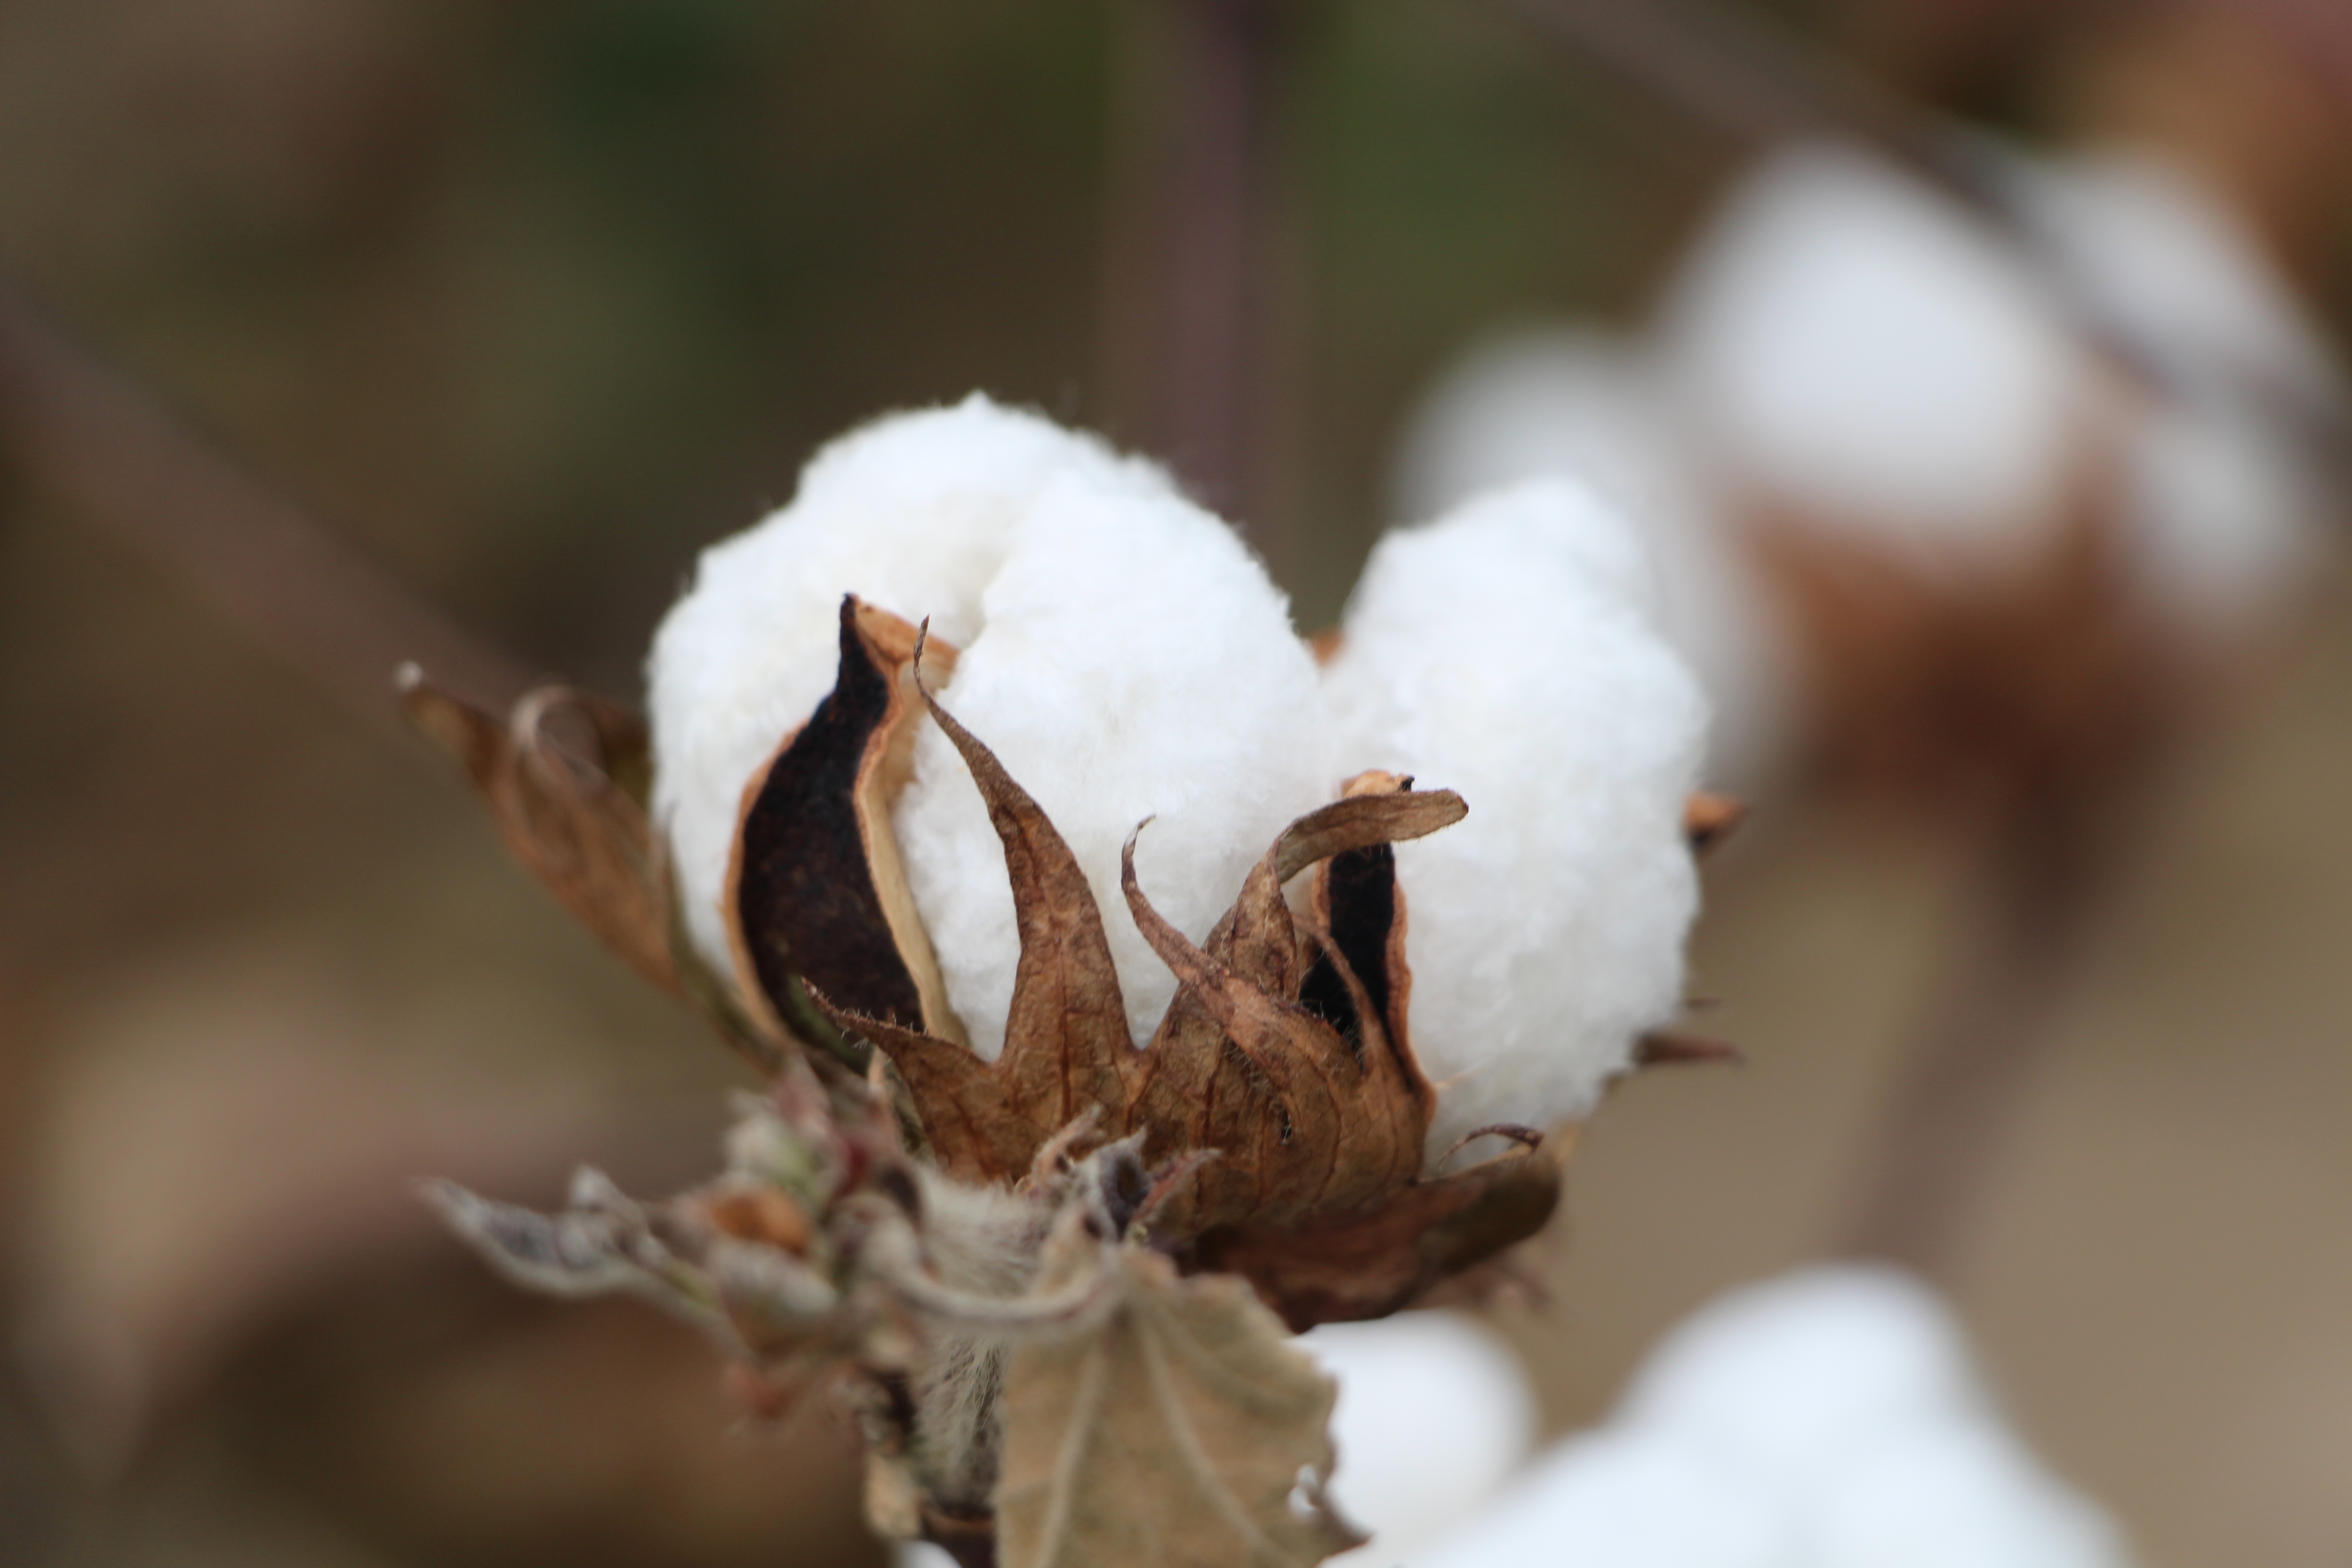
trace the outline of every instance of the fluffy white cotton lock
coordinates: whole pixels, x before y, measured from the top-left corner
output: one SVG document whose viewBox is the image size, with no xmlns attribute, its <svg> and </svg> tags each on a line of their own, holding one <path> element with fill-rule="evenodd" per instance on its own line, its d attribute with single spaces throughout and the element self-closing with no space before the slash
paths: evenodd
<svg viewBox="0 0 2352 1568">
<path fill-rule="evenodd" d="M 2126 1556 L 2112 1523 L 2056 1479 L 1997 1421 L 1956 1415 L 1942 1422 L 1915 1426 L 1880 1438 L 1826 1478 L 1809 1513 L 1815 1568 L 1875 1568 L 1891 1562 L 1925 1568 L 2120 1568 Z"/>
<path fill-rule="evenodd" d="M 2023 207 L 2056 266 L 2162 378 L 2163 396 L 2147 399 L 2125 429 L 2119 454 L 2126 563 L 2151 605 L 2191 637 L 2224 641 L 2258 626 L 2294 597 L 2328 548 L 2335 479 L 2298 421 L 2340 421 L 2352 415 L 2352 395 L 2322 331 L 2245 223 L 2191 174 L 2150 154 L 2114 150 L 2029 168 L 2017 184 Z"/>
<path fill-rule="evenodd" d="M 1323 677 L 1344 772 L 1380 766 L 1461 793 L 1471 809 L 1461 824 L 1396 851 L 1407 908 L 1412 1047 L 1440 1091 L 1429 1142 L 1433 1156 L 1481 1124 L 1554 1121 L 1590 1111 L 1606 1080 L 1627 1065 L 1634 1038 L 1674 1016 L 1681 1000 L 1683 939 L 1697 907 L 1696 874 L 1682 836 L 1682 815 L 1703 751 L 1706 704 L 1690 672 L 1651 625 L 1646 565 L 1636 532 L 1591 489 L 1548 479 L 1486 496 L 1432 525 L 1392 532 L 1377 545 L 1345 616 L 1342 645 Z"/>
<path fill-rule="evenodd" d="M 2174 383 L 2199 397 L 2243 395 L 2250 379 L 2306 401 L 2341 404 L 2347 394 L 2343 373 L 2326 345 L 2325 333 L 2244 219 L 2190 170 L 2152 152 L 2115 148 L 2020 167 L 2014 186 L 2021 210 L 2055 268 Z"/>
<path fill-rule="evenodd" d="M 1290 821 L 1334 797 L 1338 774 L 1311 656 L 1291 628 L 1286 603 L 1231 530 L 1173 492 L 1135 493 L 1066 477 L 1040 493 L 1004 565 L 983 592 L 980 629 L 967 643 L 944 698 L 1046 812 L 1085 869 L 1102 910 L 1135 1039 L 1146 1042 L 1175 993 L 1175 977 L 1144 942 L 1120 892 L 1120 847 L 1138 825 L 1137 879 L 1157 910 L 1198 942 L 1231 904 L 1249 869 Z M 927 725 L 917 740 L 915 775 L 893 818 L 917 903 L 937 947 L 951 1000 L 982 1057 L 999 1054 L 1019 949 L 1002 849 L 968 773 L 943 731 Z"/>
<path fill-rule="evenodd" d="M 1789 615 L 1742 546 L 1738 521 L 1706 479 L 1706 465 L 1648 346 L 1588 328 L 1540 328 L 1512 332 L 1471 351 L 1433 387 L 1411 421 L 1398 458 L 1394 491 L 1399 516 L 1414 519 L 1437 516 L 1482 492 L 1549 476 L 1590 482 L 1639 527 L 1654 565 L 1660 627 L 1696 673 L 1713 708 L 1706 771 L 1710 781 L 1747 793 L 1763 786 L 1790 743 L 1799 656 Z"/>
<path fill-rule="evenodd" d="M 1833 1468 L 1890 1431 L 1989 1413 L 1951 1314 L 1934 1295 L 1907 1276 L 1886 1268 L 1818 1268 L 1746 1288 L 1707 1304 L 1672 1331 L 1654 1349 L 1622 1400 L 1618 1418 L 1627 1424 L 1697 1435 L 1748 1464 L 1777 1470 Z"/>
<path fill-rule="evenodd" d="M 1685 1445 L 1640 1433 L 1609 1434 L 1567 1440 L 1540 1458 L 1497 1501 L 1474 1521 L 1413 1557 L 1395 1560 L 1403 1568 L 1537 1568 L 1557 1563 L 1591 1563 L 1610 1568 L 1820 1568 L 1799 1556 L 1800 1523 L 1788 1500 L 1754 1476 Z"/>
<path fill-rule="evenodd" d="M 832 688 L 837 667 L 837 605 L 845 592 L 932 627 L 964 655 L 940 693 L 1045 809 L 1080 859 L 1104 910 L 1132 1028 L 1147 1038 L 1175 984 L 1128 919 L 1118 888 L 1118 847 L 1141 819 L 1154 817 L 1138 855 L 1139 876 L 1157 906 L 1192 937 L 1202 938 L 1282 826 L 1330 798 L 1337 780 L 1311 658 L 1291 628 L 1286 602 L 1229 528 L 1181 497 L 1158 468 L 977 395 L 957 406 L 886 417 L 834 444 L 811 461 L 791 505 L 704 553 L 692 586 L 657 633 L 648 668 L 657 821 L 669 836 L 692 936 L 722 973 L 730 965 L 719 903 L 742 792 L 754 772 Z M 950 1002 L 983 1057 L 998 1053 L 1018 948 L 1003 854 L 969 774 L 936 727 L 927 727 L 894 821 L 915 902 L 940 959 Z"/>
<path fill-rule="evenodd" d="M 2102 1512 L 2055 1478 L 1998 1417 L 1948 1311 L 1921 1286 L 1890 1269 L 1822 1268 L 1729 1293 L 1662 1340 L 1610 1424 L 1553 1447 L 1478 1520 L 1410 1563 L 1409 1568 L 1518 1568 L 1536 1562 L 1584 1561 L 1640 1568 L 2128 1568 L 2130 1553 Z"/>
<path fill-rule="evenodd" d="M 1403 1561 L 1472 1514 L 1499 1490 L 1533 1449 L 1538 1413 L 1517 1355 L 1493 1332 L 1470 1317 L 1450 1311 L 1419 1311 L 1372 1321 L 1328 1324 L 1307 1332 L 1298 1342 L 1339 1384 L 1330 1428 L 1338 1457 L 1329 1492 L 1342 1515 L 1371 1535 L 1368 1544 L 1332 1560 L 1335 1568 L 1380 1568 Z"/>
<path fill-rule="evenodd" d="M 1937 573 L 2013 564 L 2037 554 L 2079 478 L 2074 461 L 2091 395 L 2092 368 L 2032 272 L 1952 200 L 1857 150 L 1816 144 L 1778 154 L 1749 174 L 1719 209 L 1672 285 L 1662 310 L 1659 337 L 1694 432 L 1733 488 L 1825 527 L 1866 533 Z"/>
</svg>

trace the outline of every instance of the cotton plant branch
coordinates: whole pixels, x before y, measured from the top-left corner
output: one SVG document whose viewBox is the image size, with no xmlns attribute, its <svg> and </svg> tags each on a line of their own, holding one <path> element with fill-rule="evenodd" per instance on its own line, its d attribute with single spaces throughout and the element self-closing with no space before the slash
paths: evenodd
<svg viewBox="0 0 2352 1568">
<path fill-rule="evenodd" d="M 1281 89 L 1295 6 L 1281 0 L 1166 0 L 1161 112 L 1148 180 L 1150 190 L 1150 423 L 1158 443 L 1190 487 L 1210 506 L 1231 516 L 1263 519 L 1268 321 L 1274 272 L 1270 250 Z M 1261 521 L 1254 542 L 1269 547 Z"/>
<path fill-rule="evenodd" d="M 1891 1100 L 1855 1178 L 1838 1250 L 1842 1255 L 1885 1259 L 1947 1285 L 1954 1279 L 1987 1190 L 2012 1141 L 2019 1116 L 2059 1038 L 2057 1024 L 2088 938 L 2103 912 L 2120 845 L 2116 837 L 2053 824 L 2022 803 L 1994 819 L 1981 835 L 1973 907 L 1904 1057 Z"/>
<path fill-rule="evenodd" d="M 373 725 L 388 717 L 385 692 L 396 668 L 408 660 L 421 663 L 450 688 L 501 710 L 529 687 L 530 674 L 512 659 L 416 596 L 324 531 L 296 504 L 253 476 L 58 323 L 15 281 L 0 275 L 0 453 L 16 470 L 58 502 L 167 570 L 215 614 Z"/>
</svg>

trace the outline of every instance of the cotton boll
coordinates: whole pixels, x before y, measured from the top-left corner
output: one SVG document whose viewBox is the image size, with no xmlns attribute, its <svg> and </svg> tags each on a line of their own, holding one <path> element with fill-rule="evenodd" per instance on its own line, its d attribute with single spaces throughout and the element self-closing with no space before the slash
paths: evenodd
<svg viewBox="0 0 2352 1568">
<path fill-rule="evenodd" d="M 1816 1568 L 1878 1568 L 1898 1563 L 1908 1568 L 2121 1568 L 2128 1556 L 2116 1528 L 2102 1513 L 2057 1482 L 2006 1431 L 1989 1420 L 1957 1418 L 1885 1435 L 1826 1478 L 1810 1522 Z"/>
<path fill-rule="evenodd" d="M 1982 1398 L 1950 1313 L 1932 1293 L 1905 1274 L 1875 1267 L 1817 1268 L 1739 1290 L 1711 1302 L 1677 1327 L 1653 1351 L 1622 1402 L 1620 1421 L 1700 1439 L 1754 1468 L 1812 1477 L 1836 1470 L 1886 1432 L 1983 1412 Z"/>
<path fill-rule="evenodd" d="M 1698 435 L 1735 483 L 1821 527 L 1855 530 L 1884 540 L 1933 572 L 1973 571 L 2032 559 L 2063 503 L 2092 384 L 2089 364 L 2030 271 L 1949 199 L 1854 149 L 1811 145 L 1769 159 L 1727 201 L 1672 288 L 1663 310 L 1662 342 Z"/>
<path fill-rule="evenodd" d="M 2175 405 L 2158 405 L 2144 414 L 2122 451 L 2124 506 L 2132 525 L 2122 541 L 2126 566 L 2135 585 L 2170 625 L 2207 646 L 2226 645 L 2256 631 L 2289 605 L 2328 552 L 2325 496 L 2316 479 L 2268 424 L 2243 413 L 2216 409 L 2195 414 Z"/>
<path fill-rule="evenodd" d="M 1339 1457 L 1330 1492 L 1342 1515 L 1371 1534 L 1370 1544 L 1332 1560 L 1340 1568 L 1372 1568 L 1402 1561 L 1467 1516 L 1496 1492 L 1532 1449 L 1538 1415 L 1518 1359 L 1492 1331 L 1459 1313 L 1423 1310 L 1369 1322 L 1328 1324 L 1311 1331 L 1298 1342 L 1339 1385 L 1330 1427 Z"/>
<path fill-rule="evenodd" d="M 1463 823 L 1395 852 L 1407 909 L 1411 1043 L 1425 1072 L 1442 1086 L 1429 1142 L 1433 1156 L 1483 1123 L 1547 1121 L 1589 1111 L 1607 1078 L 1626 1065 L 1633 1038 L 1673 1016 L 1680 999 L 1683 939 L 1696 907 L 1696 879 L 1680 825 L 1702 748 L 1706 704 L 1687 669 L 1650 626 L 1639 537 L 1591 489 L 1548 479 L 1485 497 L 1433 526 L 1393 532 L 1377 546 L 1346 614 L 1343 645 L 1324 677 L 1345 771 L 1381 767 L 1461 792 L 1470 808 Z"/>
<path fill-rule="evenodd" d="M 1311 657 L 1290 626 L 1286 603 L 1235 535 L 1214 518 L 1170 491 L 1131 485 L 1123 475 L 1071 471 L 1044 486 L 981 596 L 979 617 L 942 698 L 1043 807 L 1084 868 L 1102 911 L 1135 1039 L 1147 1041 L 1174 994 L 1175 978 L 1141 939 L 1119 890 L 1120 847 L 1140 822 L 1137 877 L 1156 909 L 1195 941 L 1202 940 L 1235 896 L 1247 871 L 1290 821 L 1332 798 L 1339 775 Z M 914 777 L 893 816 L 911 888 L 939 954 L 950 1001 L 982 1057 L 1000 1054 L 1019 948 L 1003 852 L 969 773 L 942 731 L 929 726 L 918 736 Z"/>
<path fill-rule="evenodd" d="M 2022 206 L 2059 267 L 2164 378 L 2166 395 L 2139 414 L 2123 446 L 2127 565 L 2167 621 L 2208 642 L 2254 630 L 2290 596 L 2327 546 L 2328 480 L 2281 411 L 2285 404 L 2346 417 L 2348 390 L 2323 335 L 2246 226 L 2189 174 L 2147 154 L 2112 152 L 2027 169 L 2018 183 Z"/>
<path fill-rule="evenodd" d="M 1407 1568 L 1530 1568 L 1557 1563 L 1591 1563 L 1610 1568 L 1817 1568 L 1800 1552 L 1800 1523 L 1788 1501 L 1768 1486 L 1703 1450 L 1666 1438 L 1634 1433 L 1575 1439 L 1555 1447 L 1475 1521 L 1429 1549 L 1403 1561 Z"/>
<path fill-rule="evenodd" d="M 2022 210 L 2053 260 L 2142 353 L 2154 357 L 2167 376 L 2203 398 L 2242 392 L 2248 376 L 2314 403 L 2341 404 L 2347 395 L 2344 377 L 2315 322 L 2248 226 L 2189 171 L 2148 153 L 2119 148 L 2023 168 L 2016 185 Z"/>
<path fill-rule="evenodd" d="M 1543 1455 L 1482 1518 L 1413 1561 L 1411 1568 L 1517 1568 L 1531 1563 L 1585 1561 L 1637 1568 L 2127 1568 L 2130 1554 L 2101 1511 L 2054 1479 L 1997 1418 L 1949 1312 L 1924 1288 L 1891 1269 L 1822 1268 L 1735 1291 L 1702 1309 L 1654 1349 L 1612 1422 Z"/>
<path fill-rule="evenodd" d="M 1796 644 L 1785 612 L 1743 548 L 1735 521 L 1702 476 L 1705 465 L 1688 439 L 1671 393 L 1644 349 L 1587 328 L 1516 332 L 1469 353 L 1432 392 L 1409 426 L 1398 462 L 1399 514 L 1410 518 L 1434 517 L 1483 491 L 1547 476 L 1587 480 L 1639 527 L 1655 566 L 1660 627 L 1696 673 L 1717 717 L 1708 742 L 1708 778 L 1748 793 L 1761 786 L 1791 741 Z"/>
<path fill-rule="evenodd" d="M 1100 442 L 975 395 L 956 406 L 885 417 L 828 446 L 808 464 L 792 504 L 703 553 L 691 587 L 658 628 L 647 667 L 655 772 L 654 815 L 668 834 L 690 931 L 699 951 L 724 973 L 732 970 L 719 904 L 743 788 L 754 772 L 832 689 L 837 667 L 838 602 L 849 591 L 912 620 L 929 616 L 941 637 L 961 644 L 979 630 L 982 596 L 1034 499 L 1057 474 L 1081 474 L 1106 493 L 1168 494 L 1165 477 L 1145 462 L 1120 458 Z"/>
</svg>

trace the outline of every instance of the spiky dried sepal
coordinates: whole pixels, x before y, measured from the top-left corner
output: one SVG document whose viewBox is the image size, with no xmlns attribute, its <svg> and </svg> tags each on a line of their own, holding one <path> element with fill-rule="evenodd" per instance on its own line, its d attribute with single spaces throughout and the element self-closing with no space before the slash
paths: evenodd
<svg viewBox="0 0 2352 1568">
<path fill-rule="evenodd" d="M 642 718 L 616 701 L 562 686 L 540 687 L 519 700 L 506 723 L 436 686 L 413 664 L 400 670 L 397 691 L 415 727 L 459 763 L 486 800 L 509 850 L 602 942 L 653 983 L 675 994 L 682 988 L 670 938 L 670 905 L 645 805 L 649 779 L 648 742 Z"/>
<path fill-rule="evenodd" d="M 967 763 L 1004 847 L 1022 946 L 1003 1055 L 992 1064 L 953 1043 L 819 996 L 838 1025 L 883 1049 L 904 1078 L 939 1163 L 966 1181 L 1013 1180 L 1027 1173 L 1044 1139 L 1080 1115 L 1096 1113 L 1107 1136 L 1142 1132 L 1150 1160 L 1217 1149 L 1182 1216 L 1184 1235 L 1255 1214 L 1277 1218 L 1354 1205 L 1411 1179 L 1420 1165 L 1431 1091 L 1368 1000 L 1349 1036 L 1297 1000 L 1309 966 L 1281 887 L 1320 860 L 1431 832 L 1459 819 L 1465 807 L 1448 792 L 1412 794 L 1390 776 L 1298 821 L 1266 853 L 1204 949 L 1194 947 L 1156 913 L 1134 879 L 1130 846 L 1123 869 L 1130 909 L 1145 936 L 1180 978 L 1179 994 L 1150 1044 L 1139 1052 L 1131 1042 L 1101 915 L 1076 858 L 1045 814 L 989 750 L 925 689 L 932 713 Z M 1348 969 L 1327 935 L 1310 933 L 1324 964 Z M 1402 911 L 1391 879 L 1384 907 Z"/>
<path fill-rule="evenodd" d="M 1407 1184 L 1363 1208 L 1280 1225 L 1246 1222 L 1207 1233 L 1194 1250 L 1201 1268 L 1246 1277 L 1292 1329 L 1302 1331 L 1319 1323 L 1380 1318 L 1405 1307 L 1437 1285 L 1535 1234 L 1549 1221 L 1559 1199 L 1568 1140 L 1552 1140 L 1486 1161 L 1460 1173 Z"/>
<path fill-rule="evenodd" d="M 597 938 L 653 984 L 691 1004 L 733 1047 L 764 1074 L 779 1070 L 791 1038 L 809 1039 L 824 1023 L 804 1008 L 789 1032 L 746 1013 L 732 987 L 705 965 L 686 934 L 663 843 L 647 820 L 650 753 L 642 716 L 611 699 L 555 684 L 533 689 L 519 700 L 505 723 L 436 686 L 413 664 L 399 671 L 397 688 L 404 712 L 418 731 L 461 766 L 485 801 L 509 852 Z"/>
</svg>

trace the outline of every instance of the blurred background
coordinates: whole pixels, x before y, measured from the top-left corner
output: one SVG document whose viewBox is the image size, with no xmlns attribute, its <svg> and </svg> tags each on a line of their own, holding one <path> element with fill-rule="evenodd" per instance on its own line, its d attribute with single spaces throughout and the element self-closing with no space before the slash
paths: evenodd
<svg viewBox="0 0 2352 1568">
<path fill-rule="evenodd" d="M 711 1037 L 604 955 L 508 862 L 462 785 L 394 720 L 386 649 L 412 635 L 489 697 L 510 668 L 416 615 L 394 583 L 536 674 L 636 698 L 640 653 L 699 548 L 784 500 L 813 447 L 875 412 L 988 391 L 1159 454 L 1245 527 L 1311 628 L 1329 624 L 1376 534 L 1481 479 L 1572 463 L 1660 520 L 1668 609 L 1727 712 L 1719 773 L 1760 810 L 1709 866 L 1693 1026 L 1738 1043 L 1746 1064 L 1643 1075 L 1585 1132 L 1568 1208 L 1495 1317 L 1534 1367 L 1549 1428 L 1591 1424 L 1662 1329 L 1724 1287 L 1847 1248 L 1906 1256 L 1948 1289 L 2026 1438 L 2120 1520 L 2146 1564 L 2343 1565 L 2352 1539 L 2352 601 L 2326 566 L 2349 458 L 2336 351 L 2352 313 L 2352 29 L 2329 0 L 1842 0 L 1664 8 L 1572 0 L 21 0 L 0 13 L 0 1563 L 89 1566 L 869 1563 L 850 1441 L 820 1410 L 747 1430 L 692 1335 L 632 1303 L 554 1307 L 506 1290 L 433 1228 L 408 1187 L 427 1172 L 547 1205 L 576 1161 L 656 1192 L 709 1169 L 736 1067 Z M 1985 996 L 2008 1063 L 1992 1089 L 1949 1077 Z M 2137 563 L 2084 597 L 2063 565 L 2087 539 Z M 2072 865 L 2096 864 L 2021 898 L 1987 864 Z M 275 495 L 382 574 L 303 542 Z M 2016 848 L 2018 822 L 2058 818 L 2064 843 Z M 1905 1151 L 1958 1147 L 1923 1176 Z"/>
</svg>

